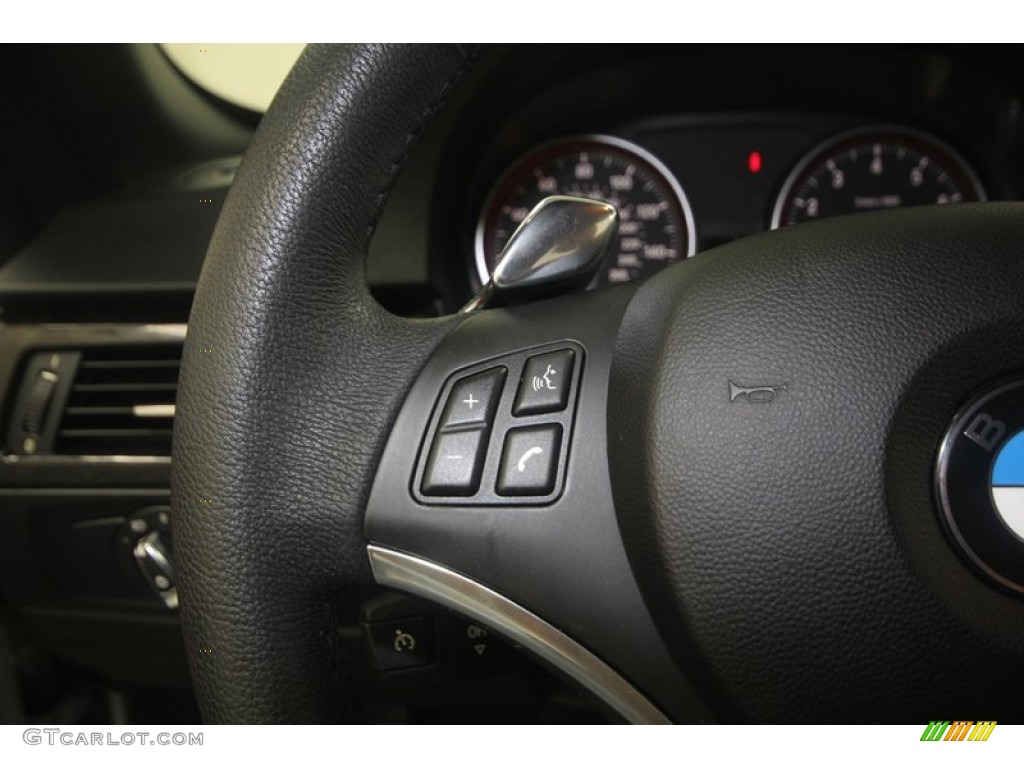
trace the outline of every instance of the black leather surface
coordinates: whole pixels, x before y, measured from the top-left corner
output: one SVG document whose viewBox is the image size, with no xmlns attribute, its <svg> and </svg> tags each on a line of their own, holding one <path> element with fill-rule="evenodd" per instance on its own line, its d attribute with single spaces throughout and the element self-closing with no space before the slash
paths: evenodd
<svg viewBox="0 0 1024 768">
<path fill-rule="evenodd" d="M 999 591 L 961 560 L 943 534 L 931 493 L 937 445 L 955 412 L 976 387 L 1001 374 L 1024 371 L 1024 207 L 1016 203 L 899 211 L 800 226 L 711 251 L 656 277 L 636 293 L 617 344 L 610 391 L 610 459 L 617 516 L 648 604 L 683 669 L 703 675 L 704 690 L 725 720 L 924 722 L 937 717 L 1019 720 L 1024 673 L 1024 600 Z M 729 380 L 741 386 L 786 385 L 770 405 L 730 399 Z"/>
<path fill-rule="evenodd" d="M 368 296 L 363 269 L 369 241 L 391 183 L 416 137 L 466 66 L 470 56 L 461 47 L 368 46 L 346 48 L 311 46 L 303 55 L 261 125 L 227 201 L 211 245 L 195 299 L 184 356 L 175 431 L 172 500 L 182 614 L 193 678 L 205 719 L 214 722 L 312 722 L 349 717 L 329 655 L 328 597 L 341 586 L 370 581 L 360 520 L 375 466 L 397 407 L 423 361 L 454 321 L 406 321 L 387 314 Z"/>
</svg>

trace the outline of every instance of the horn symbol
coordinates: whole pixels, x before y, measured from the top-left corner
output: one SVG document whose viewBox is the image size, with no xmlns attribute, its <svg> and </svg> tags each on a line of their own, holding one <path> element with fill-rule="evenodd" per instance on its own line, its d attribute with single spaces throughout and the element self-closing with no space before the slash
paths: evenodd
<svg viewBox="0 0 1024 768">
<path fill-rule="evenodd" d="M 729 382 L 730 402 L 734 402 L 740 397 L 755 403 L 769 403 L 774 400 L 778 392 L 787 390 L 787 385 L 744 387 L 738 385 L 730 379 Z"/>
</svg>

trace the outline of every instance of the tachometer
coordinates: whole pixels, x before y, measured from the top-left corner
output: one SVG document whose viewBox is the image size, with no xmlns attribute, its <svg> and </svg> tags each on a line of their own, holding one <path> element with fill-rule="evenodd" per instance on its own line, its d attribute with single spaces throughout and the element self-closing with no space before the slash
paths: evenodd
<svg viewBox="0 0 1024 768">
<path fill-rule="evenodd" d="M 984 200 L 984 192 L 977 177 L 966 161 L 952 149 L 934 137 L 904 128 L 876 127 L 843 134 L 829 140 L 811 152 L 794 170 L 785 183 L 774 207 L 772 224 L 774 228 L 837 215 L 900 207 Z"/>
<path fill-rule="evenodd" d="M 609 259 L 595 279 L 594 285 L 605 285 L 642 279 L 669 264 L 693 254 L 695 249 L 693 215 L 683 190 L 667 168 L 643 148 L 618 138 L 603 136 L 585 136 L 566 139 L 541 147 L 516 163 L 503 175 L 488 198 L 477 229 L 475 249 L 477 275 L 481 282 L 486 282 L 505 243 L 533 207 L 545 197 L 560 194 L 593 198 L 613 204 L 619 212 L 619 231 Z"/>
</svg>

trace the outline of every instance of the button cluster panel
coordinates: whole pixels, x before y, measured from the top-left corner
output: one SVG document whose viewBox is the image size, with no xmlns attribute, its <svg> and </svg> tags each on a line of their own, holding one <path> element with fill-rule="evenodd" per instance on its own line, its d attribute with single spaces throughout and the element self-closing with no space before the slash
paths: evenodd
<svg viewBox="0 0 1024 768">
<path fill-rule="evenodd" d="M 472 505 L 549 504 L 560 496 L 569 450 L 574 412 L 583 359 L 582 349 L 574 343 L 565 342 L 506 355 L 457 372 L 449 379 L 439 397 L 422 448 L 412 482 L 413 496 L 422 503 L 432 505 Z"/>
</svg>

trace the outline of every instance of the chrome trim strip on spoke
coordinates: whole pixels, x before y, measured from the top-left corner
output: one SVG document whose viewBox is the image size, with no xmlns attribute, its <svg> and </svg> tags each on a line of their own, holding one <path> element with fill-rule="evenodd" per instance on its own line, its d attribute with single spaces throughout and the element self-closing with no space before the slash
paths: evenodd
<svg viewBox="0 0 1024 768">
<path fill-rule="evenodd" d="M 446 606 L 488 626 L 536 655 L 570 677 L 601 700 L 629 722 L 637 724 L 671 724 L 667 717 L 619 674 L 599 658 L 555 627 L 521 606 L 478 582 L 433 562 L 411 555 L 371 544 L 367 548 L 375 579 L 379 584 L 407 592 Z"/>
</svg>

